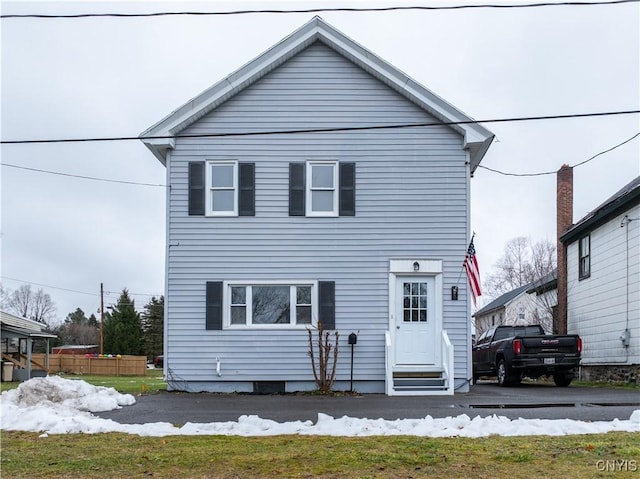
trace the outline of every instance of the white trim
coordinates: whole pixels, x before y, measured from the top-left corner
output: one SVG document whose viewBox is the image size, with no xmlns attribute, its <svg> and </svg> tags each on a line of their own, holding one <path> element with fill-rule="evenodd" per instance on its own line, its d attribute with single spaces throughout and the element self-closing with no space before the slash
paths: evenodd
<svg viewBox="0 0 640 479">
<path fill-rule="evenodd" d="M 306 186 L 305 190 L 306 199 L 305 203 L 306 207 L 306 216 L 311 217 L 337 217 L 339 210 L 339 175 L 338 160 L 308 160 L 306 163 L 306 180 L 305 182 Z M 333 166 L 333 188 L 314 188 L 312 184 L 312 172 L 314 166 Z M 333 210 L 329 211 L 313 211 L 312 191 L 333 191 Z"/>
<path fill-rule="evenodd" d="M 443 271 L 443 261 L 438 259 L 412 258 L 408 258 L 404 259 L 390 259 L 389 269 L 390 273 L 405 274 L 410 274 L 427 276 L 431 276 L 437 274 L 441 274 Z M 418 270 L 414 270 L 414 263 L 418 262 Z"/>
<path fill-rule="evenodd" d="M 472 379 L 472 356 L 471 352 L 473 344 L 474 325 L 472 319 L 471 296 L 468 282 L 466 276 L 462 283 L 467 292 L 465 304 L 465 312 L 466 310 L 465 320 L 467 332 L 466 359 L 466 380 Z M 466 217 L 465 221 L 466 231 L 464 249 L 466 255 L 467 243 L 471 237 L 470 233 L 471 229 L 471 183 L 470 178 L 473 176 L 471 164 L 471 159 L 469 151 L 467 151 L 465 164 L 466 166 L 466 176 L 469 180 L 466 183 Z M 451 373 L 453 376 L 455 372 L 455 363 Z M 464 259 L 461 252 L 460 262 L 462 263 Z M 469 384 L 473 383 L 470 380 Z"/>
<path fill-rule="evenodd" d="M 442 260 L 412 258 L 410 259 L 390 259 L 390 266 L 388 292 L 389 302 L 388 307 L 389 315 L 388 329 L 385 333 L 385 347 L 386 373 L 385 390 L 387 395 L 426 395 L 451 394 L 448 390 L 444 392 L 440 391 L 409 392 L 397 391 L 393 390 L 393 370 L 424 370 L 431 369 L 444 370 L 444 361 L 449 359 L 443 357 L 443 343 L 442 339 L 444 328 L 443 291 L 443 281 Z M 397 367 L 395 363 L 396 333 L 396 285 L 399 278 L 409 278 L 413 276 L 426 276 L 435 278 L 435 285 L 434 314 L 436 318 L 435 330 L 436 340 L 435 344 L 437 361 L 435 366 L 431 365 L 419 366 L 409 368 Z M 412 264 L 417 261 L 421 267 L 419 271 L 415 272 Z M 449 387 L 453 381 L 453 373 L 448 373 L 451 375 L 447 379 Z"/>
<path fill-rule="evenodd" d="M 399 70 L 316 16 L 300 28 L 260 55 L 230 75 L 215 84 L 142 133 L 139 137 L 161 162 L 165 165 L 167 151 L 175 147 L 175 138 L 158 138 L 177 134 L 193 123 L 309 46 L 316 41 L 320 41 L 420 107 L 442 121 L 447 122 L 473 121 L 471 118 Z M 494 138 L 494 134 L 476 122 L 450 126 L 464 137 L 464 145 L 471 153 L 471 171 L 475 170 Z"/>
<path fill-rule="evenodd" d="M 238 170 L 238 160 L 207 160 L 205 163 L 206 172 L 205 173 L 205 216 L 238 216 L 238 191 L 239 187 Z M 213 168 L 218 166 L 233 166 L 233 185 L 231 188 L 227 187 L 213 187 L 212 182 Z M 233 191 L 233 210 L 219 211 L 212 210 L 212 193 L 214 190 L 225 191 Z"/>
<path fill-rule="evenodd" d="M 229 281 L 223 281 L 223 329 L 236 330 L 304 330 L 310 327 L 316 327 L 318 320 L 318 311 L 319 307 L 318 298 L 318 280 L 231 280 Z M 230 287 L 254 287 L 258 286 L 286 286 L 290 287 L 290 304 L 296 305 L 295 291 L 295 287 L 302 286 L 311 286 L 311 323 L 294 324 L 290 323 L 284 324 L 231 324 L 231 302 Z M 247 317 L 250 318 L 251 302 L 251 296 L 250 291 L 247 291 L 246 303 L 247 313 Z M 295 320 L 295 313 L 292 308 L 290 319 Z"/>
<path fill-rule="evenodd" d="M 166 195 L 165 200 L 166 204 L 165 221 L 165 239 L 166 243 L 165 250 L 164 286 L 163 337 L 163 378 L 167 379 L 168 349 L 169 336 L 168 334 L 169 328 L 168 324 L 169 310 L 169 269 L 171 249 L 170 222 L 171 200 L 172 188 L 166 188 Z M 166 151 L 166 184 L 170 185 L 171 172 L 172 168 L 171 157 L 171 151 Z"/>
</svg>

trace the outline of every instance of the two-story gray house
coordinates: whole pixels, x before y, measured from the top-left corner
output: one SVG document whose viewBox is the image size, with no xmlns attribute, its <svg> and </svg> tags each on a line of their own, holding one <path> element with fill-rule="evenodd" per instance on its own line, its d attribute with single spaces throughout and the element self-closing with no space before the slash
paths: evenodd
<svg viewBox="0 0 640 479">
<path fill-rule="evenodd" d="M 166 167 L 168 184 L 165 319 L 165 373 L 171 390 L 238 392 L 314 390 L 315 386 L 308 353 L 308 333 L 318 322 L 340 333 L 336 389 L 349 389 L 350 361 L 349 333 L 357 333 L 353 369 L 354 390 L 394 394 L 448 394 L 469 389 L 471 336 L 470 301 L 462 266 L 470 235 L 470 179 L 493 139 L 492 133 L 430 91 L 317 17 L 141 134 L 142 141 Z"/>
</svg>

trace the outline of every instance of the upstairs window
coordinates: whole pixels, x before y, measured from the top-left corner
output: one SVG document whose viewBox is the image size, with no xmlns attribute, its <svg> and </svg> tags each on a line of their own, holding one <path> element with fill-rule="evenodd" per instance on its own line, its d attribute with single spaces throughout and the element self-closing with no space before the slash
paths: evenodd
<svg viewBox="0 0 640 479">
<path fill-rule="evenodd" d="M 307 216 L 337 216 L 338 210 L 338 187 L 337 162 L 309 162 L 307 165 L 307 210 L 306 212 Z"/>
<path fill-rule="evenodd" d="M 355 163 L 332 161 L 310 161 L 290 163 L 289 176 L 289 216 L 329 217 L 346 216 L 355 216 L 356 187 L 355 180 Z"/>
<path fill-rule="evenodd" d="M 207 195 L 206 216 L 237 216 L 237 205 L 238 173 L 237 162 L 207 162 Z"/>
<path fill-rule="evenodd" d="M 204 161 L 190 162 L 188 169 L 188 215 L 193 216 L 255 216 L 255 164 L 230 160 L 214 161 Z"/>
<path fill-rule="evenodd" d="M 579 240 L 579 279 L 584 279 L 590 277 L 590 235 L 586 235 Z"/>
</svg>

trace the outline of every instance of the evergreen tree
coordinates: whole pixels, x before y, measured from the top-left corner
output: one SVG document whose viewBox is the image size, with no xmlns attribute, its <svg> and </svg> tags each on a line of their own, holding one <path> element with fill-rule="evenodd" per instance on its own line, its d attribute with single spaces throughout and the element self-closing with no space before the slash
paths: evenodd
<svg viewBox="0 0 640 479">
<path fill-rule="evenodd" d="M 143 354 L 142 329 L 140 314 L 136 312 L 134 302 L 129 295 L 128 291 L 125 287 L 122 292 L 116 305 L 111 308 L 111 312 L 105 313 L 104 328 L 104 352 L 108 354 L 120 354 L 139 355 Z"/>
<path fill-rule="evenodd" d="M 164 319 L 164 295 L 158 298 L 152 297 L 150 302 L 145 305 L 145 309 L 142 313 L 142 327 L 144 334 L 143 343 L 144 353 L 149 359 L 153 359 L 154 357 L 163 353 Z"/>
</svg>

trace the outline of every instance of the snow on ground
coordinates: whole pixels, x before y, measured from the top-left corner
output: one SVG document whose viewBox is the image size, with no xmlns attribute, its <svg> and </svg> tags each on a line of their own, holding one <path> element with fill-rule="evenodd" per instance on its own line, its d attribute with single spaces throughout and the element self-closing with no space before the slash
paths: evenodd
<svg viewBox="0 0 640 479">
<path fill-rule="evenodd" d="M 134 404 L 136 399 L 131 395 L 118 393 L 115 389 L 93 386 L 81 380 L 69 380 L 54 376 L 35 378 L 23 383 L 16 389 L 2 393 L 0 407 L 0 430 L 43 432 L 43 436 L 52 434 L 121 432 L 140 436 L 205 435 L 271 436 L 288 434 L 342 436 L 403 435 L 435 437 L 481 437 L 493 435 L 514 436 L 543 435 L 595 434 L 615 431 L 640 432 L 640 410 L 636 410 L 628 420 L 589 422 L 570 420 L 519 419 L 513 420 L 499 416 L 479 417 L 471 418 L 464 414 L 456 417 L 389 420 L 345 417 L 336 418 L 320 413 L 315 424 L 311 421 L 297 421 L 282 423 L 253 416 L 242 416 L 236 421 L 210 423 L 206 424 L 188 423 L 180 428 L 166 422 L 142 424 L 121 424 L 114 421 L 97 417 L 90 413 L 110 410 Z"/>
</svg>

